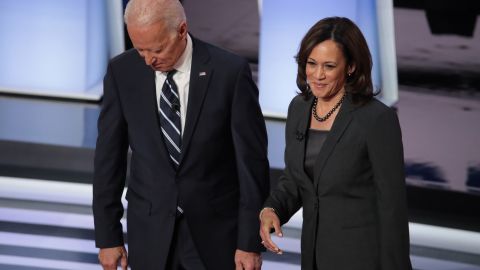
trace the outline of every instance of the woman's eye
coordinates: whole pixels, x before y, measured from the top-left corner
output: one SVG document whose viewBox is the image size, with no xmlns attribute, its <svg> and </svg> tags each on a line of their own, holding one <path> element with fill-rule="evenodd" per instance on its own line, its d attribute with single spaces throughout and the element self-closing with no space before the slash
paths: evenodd
<svg viewBox="0 0 480 270">
<path fill-rule="evenodd" d="M 308 61 L 307 64 L 310 65 L 315 65 L 316 63 L 312 61 Z"/>
</svg>

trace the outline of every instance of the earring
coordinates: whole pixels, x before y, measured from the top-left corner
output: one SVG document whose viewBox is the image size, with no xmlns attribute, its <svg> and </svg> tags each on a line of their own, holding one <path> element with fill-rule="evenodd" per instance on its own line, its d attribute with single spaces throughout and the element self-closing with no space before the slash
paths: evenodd
<svg viewBox="0 0 480 270">
<path fill-rule="evenodd" d="M 309 81 L 307 79 L 306 82 L 306 91 L 310 91 Z"/>
<path fill-rule="evenodd" d="M 348 75 L 349 78 L 352 74 L 351 72 L 348 72 L 347 76 Z"/>
</svg>

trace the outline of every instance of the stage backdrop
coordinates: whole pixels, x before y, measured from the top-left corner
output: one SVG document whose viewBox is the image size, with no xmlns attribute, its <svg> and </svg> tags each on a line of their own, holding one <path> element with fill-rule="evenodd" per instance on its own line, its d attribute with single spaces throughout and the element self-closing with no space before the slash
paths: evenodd
<svg viewBox="0 0 480 270">
<path fill-rule="evenodd" d="M 106 67 L 108 59 L 124 50 L 123 36 L 122 1 L 118 0 L 0 0 L 0 92 L 79 99 L 98 100 L 102 95 L 102 80 Z"/>
</svg>

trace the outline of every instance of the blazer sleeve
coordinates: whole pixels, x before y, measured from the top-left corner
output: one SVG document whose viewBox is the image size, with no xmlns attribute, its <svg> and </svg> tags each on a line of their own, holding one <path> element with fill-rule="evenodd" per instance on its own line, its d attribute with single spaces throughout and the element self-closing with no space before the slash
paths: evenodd
<svg viewBox="0 0 480 270">
<path fill-rule="evenodd" d="M 233 96 L 231 112 L 231 129 L 234 146 L 240 192 L 238 235 L 237 248 L 245 251 L 256 252 L 264 251 L 264 249 L 260 242 L 258 214 L 267 195 L 269 190 L 269 165 L 267 155 L 267 139 L 265 123 L 258 101 L 258 90 L 252 79 L 250 68 L 245 60 L 237 77 Z"/>
<path fill-rule="evenodd" d="M 367 136 L 368 153 L 372 164 L 376 192 L 379 223 L 380 257 L 381 269 L 390 270 L 398 270 L 411 269 L 411 265 L 409 257 L 409 238 L 408 221 L 406 200 L 403 147 L 399 122 L 396 114 L 393 110 L 389 109 L 383 112 L 376 120 Z"/>
<path fill-rule="evenodd" d="M 274 208 L 279 218 L 282 225 L 286 223 L 300 208 L 302 206 L 302 202 L 299 189 L 290 171 L 292 165 L 289 162 L 289 155 L 290 143 L 295 139 L 292 132 L 295 120 L 295 98 L 291 103 L 288 110 L 288 114 L 285 131 L 285 137 L 286 145 L 284 157 L 285 163 L 285 169 L 277 185 L 272 191 L 264 204 L 264 207 L 269 207 Z M 301 157 L 293 157 L 294 159 Z"/>
<path fill-rule="evenodd" d="M 104 93 L 101 111 L 98 122 L 98 135 L 95 153 L 94 164 L 93 197 L 93 210 L 94 218 L 96 247 L 101 248 L 120 246 L 124 244 L 122 226 L 120 222 L 124 210 L 121 202 L 121 198 L 125 182 L 127 163 L 128 140 L 127 129 L 127 125 L 123 115 L 118 92 L 118 88 L 115 81 L 112 70 L 112 66 L 109 64 L 104 80 Z"/>
<path fill-rule="evenodd" d="M 274 208 L 276 213 L 280 220 L 281 225 L 287 223 L 292 216 L 300 209 L 301 205 L 301 201 L 296 183 L 292 180 L 289 172 L 287 167 L 280 178 L 278 183 L 274 190 L 271 193 L 264 205 L 264 207 L 269 207 Z"/>
</svg>

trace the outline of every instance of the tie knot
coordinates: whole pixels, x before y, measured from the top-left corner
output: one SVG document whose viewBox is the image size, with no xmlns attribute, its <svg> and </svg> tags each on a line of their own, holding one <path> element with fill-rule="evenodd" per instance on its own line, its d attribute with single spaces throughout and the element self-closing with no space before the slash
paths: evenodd
<svg viewBox="0 0 480 270">
<path fill-rule="evenodd" d="M 172 80 L 173 76 L 173 75 L 178 71 L 174 69 L 172 70 L 167 73 L 167 78 L 168 80 Z"/>
</svg>

